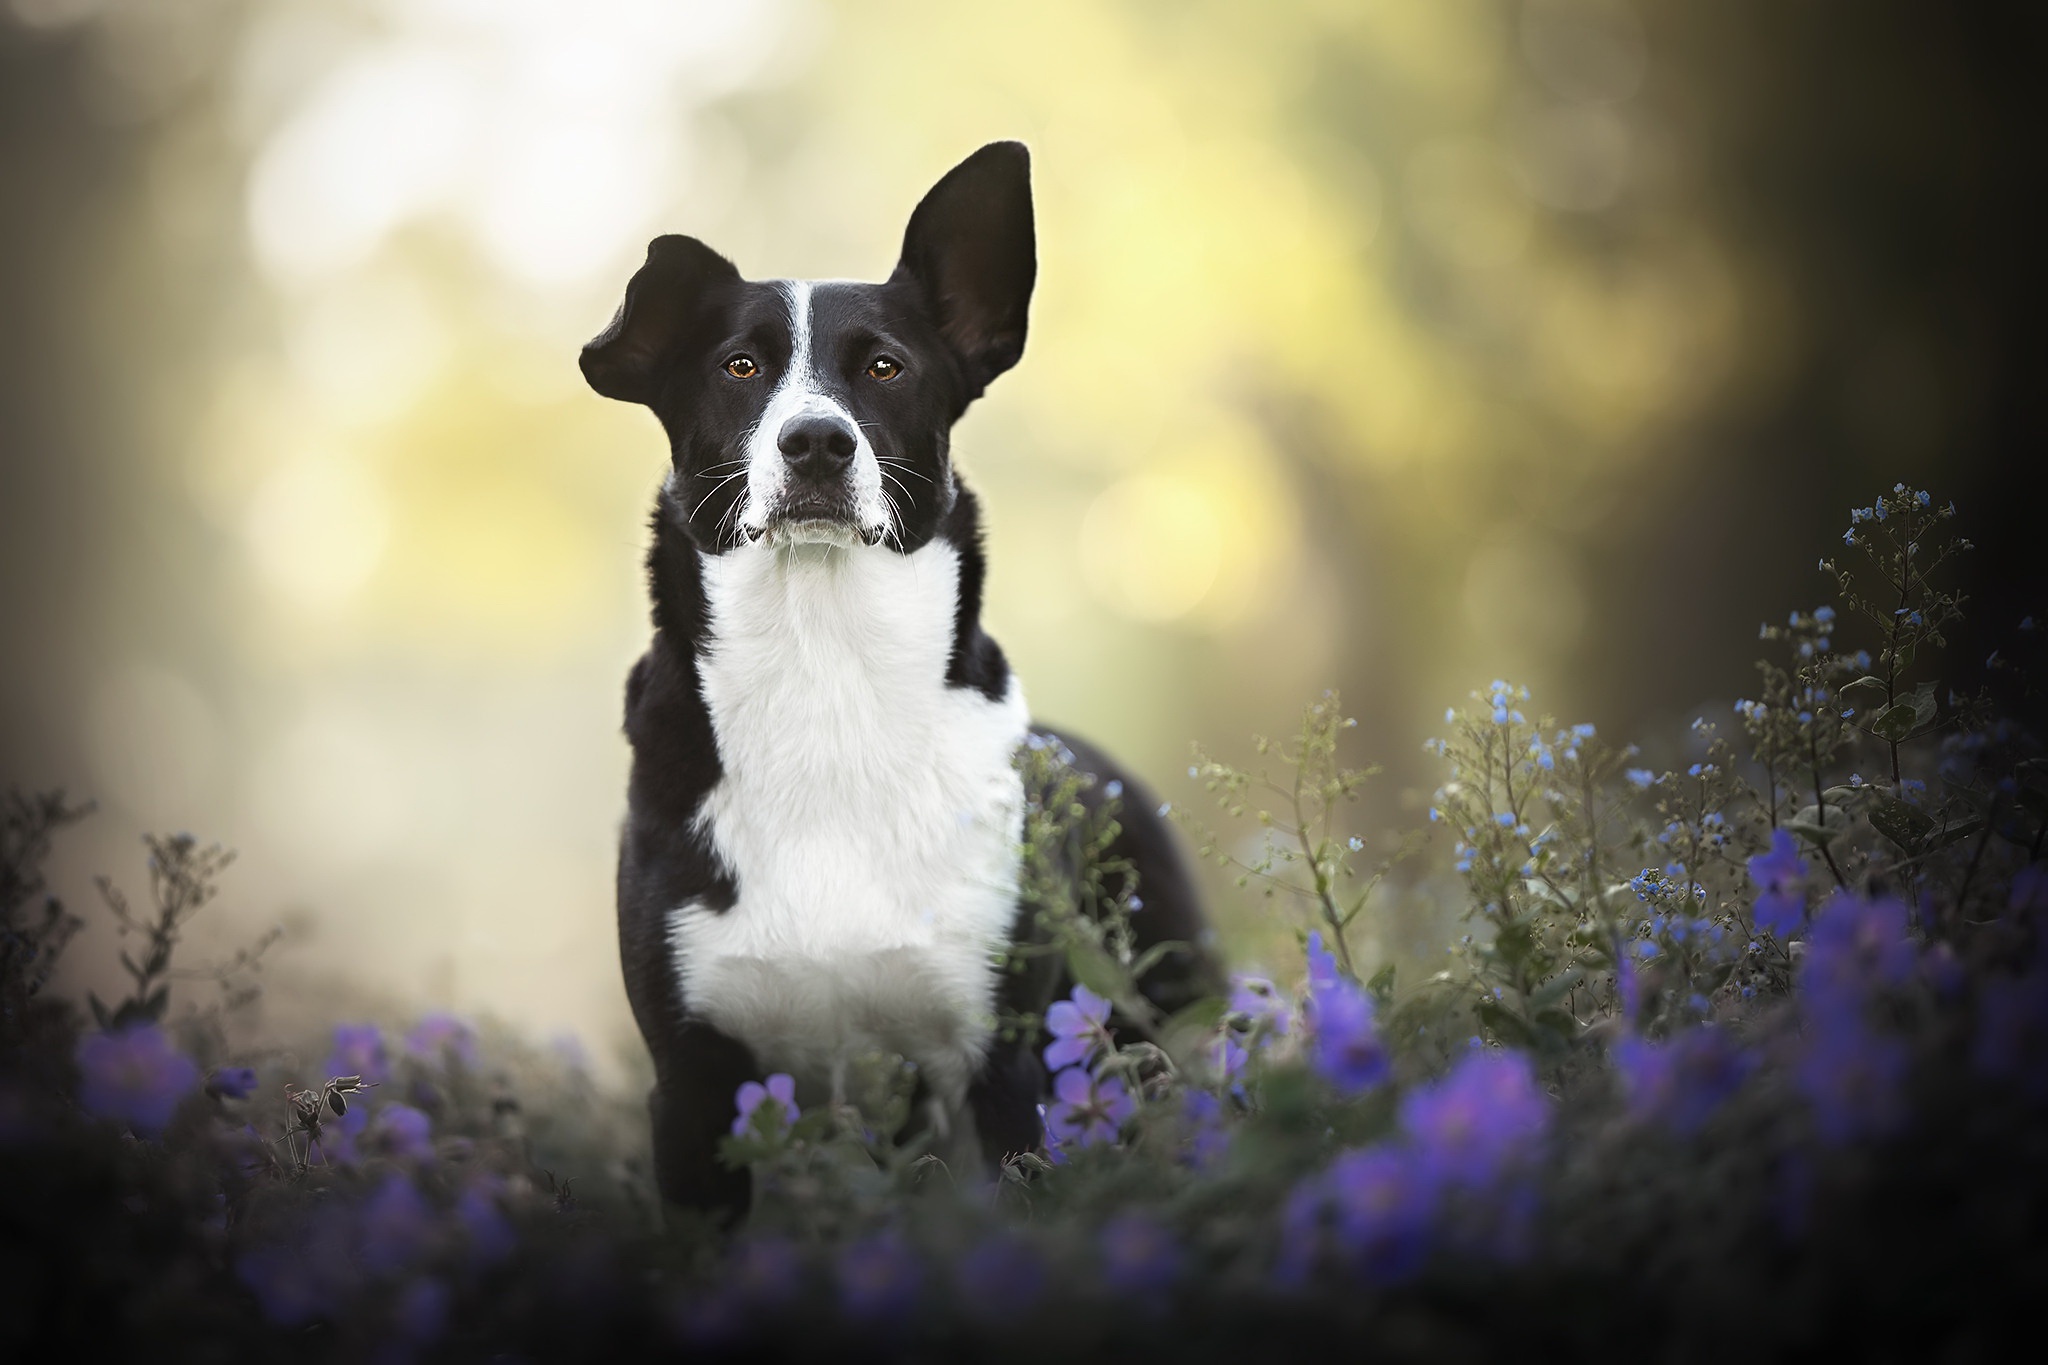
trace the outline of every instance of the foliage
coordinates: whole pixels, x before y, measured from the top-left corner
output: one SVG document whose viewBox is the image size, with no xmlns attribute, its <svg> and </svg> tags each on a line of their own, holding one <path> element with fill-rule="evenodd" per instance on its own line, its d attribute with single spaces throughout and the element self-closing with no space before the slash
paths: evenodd
<svg viewBox="0 0 2048 1365">
<path fill-rule="evenodd" d="M 1527 691 L 1501 679 L 1446 713 L 1428 827 L 1371 862 L 1345 814 L 1373 770 L 1340 761 L 1349 726 L 1331 694 L 1253 772 L 1198 754 L 1194 771 L 1257 842 L 1201 841 L 1302 930 L 1301 980 L 1235 979 L 1230 997 L 1160 1018 L 1142 988 L 1171 945 L 1141 953 L 1131 926 L 1143 892 L 1113 855 L 1123 793 L 1083 775 L 1056 740 L 1026 748 L 1021 897 L 1037 934 L 1003 970 L 1064 972 L 1068 992 L 1041 1017 L 993 1021 L 1041 1050 L 1050 1076 L 1043 1146 L 984 1174 L 950 1161 L 902 1058 L 861 1058 L 832 1103 L 800 1105 L 788 1076 L 742 1086 L 723 1158 L 754 1171 L 755 1212 L 732 1238 L 657 1216 L 637 1151 L 641 1120 L 557 1064 L 442 1015 L 423 1020 L 399 1046 L 376 1024 L 342 1023 L 318 1074 L 282 1050 L 201 1075 L 188 1055 L 201 1012 L 168 1009 L 177 931 L 207 899 L 226 856 L 188 839 L 151 841 L 154 918 L 107 903 L 149 951 L 127 963 L 136 994 L 91 1027 L 18 1025 L 69 931 L 61 908 L 27 915 L 51 833 L 78 813 L 57 798 L 13 799 L 5 832 L 8 1029 L 0 1081 L 0 1157 L 12 1175 L 7 1244 L 37 1249 L 55 1287 L 0 1316 L 26 1343 L 77 1343 L 93 1310 L 158 1352 L 543 1357 L 728 1349 L 764 1354 L 1123 1353 L 1167 1345 L 1199 1359 L 1308 1348 L 1332 1333 L 1394 1355 L 1632 1351 L 1984 1355 L 2048 1283 L 2048 936 L 2048 774 L 2036 732 L 1945 683 L 1941 635 L 1966 605 L 1943 581 L 1954 512 L 1902 486 L 1854 514 L 1848 537 L 1881 588 L 1826 560 L 1840 597 L 1768 628 L 1758 696 L 1691 728 L 1687 761 L 1667 769 L 1536 711 Z M 1365 957 L 1374 908 L 1450 885 L 1471 928 L 1431 979 L 1407 984 Z M 1394 880 L 1428 836 L 1446 875 Z"/>
</svg>

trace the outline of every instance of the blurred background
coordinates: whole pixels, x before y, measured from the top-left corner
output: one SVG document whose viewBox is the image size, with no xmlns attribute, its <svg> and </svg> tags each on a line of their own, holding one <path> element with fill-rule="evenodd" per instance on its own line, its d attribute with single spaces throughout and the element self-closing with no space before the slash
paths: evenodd
<svg viewBox="0 0 2048 1365">
<path fill-rule="evenodd" d="M 1904 478 L 1962 503 L 1980 612 L 1954 682 L 2039 598 L 2018 475 L 2041 458 L 2042 12 L 2026 7 L 1750 0 L 1051 1 L 1025 6 L 820 0 L 0 0 L 0 779 L 95 796 L 101 813 L 64 846 L 58 888 L 88 914 L 90 872 L 142 887 L 141 830 L 189 829 L 242 851 L 194 952 L 218 955 L 282 919 L 269 1008 L 336 999 L 366 1011 L 442 1005 L 584 1037 L 603 1066 L 635 1053 L 615 960 L 610 875 L 627 755 L 618 727 L 622 678 L 648 632 L 639 556 L 665 449 L 651 417 L 589 394 L 574 365 L 656 232 L 701 235 L 753 275 L 883 277 L 922 190 L 983 140 L 1022 137 L 1033 149 L 1042 266 L 1027 356 L 962 423 L 955 451 L 990 510 L 989 620 L 1041 716 L 1105 742 L 1184 804 L 1189 741 L 1236 758 L 1332 685 L 1360 720 L 1353 759 L 1388 764 L 1360 828 L 1407 825 L 1437 775 L 1419 746 L 1447 705 L 1497 675 L 1530 684 L 1542 709 L 1652 744 L 1744 691 L 1757 622 L 1825 599 L 1813 560 L 1875 489 Z M 1277 965 L 1279 934 L 1219 889 L 1227 940 Z M 100 919 L 73 962 L 113 960 Z"/>
</svg>

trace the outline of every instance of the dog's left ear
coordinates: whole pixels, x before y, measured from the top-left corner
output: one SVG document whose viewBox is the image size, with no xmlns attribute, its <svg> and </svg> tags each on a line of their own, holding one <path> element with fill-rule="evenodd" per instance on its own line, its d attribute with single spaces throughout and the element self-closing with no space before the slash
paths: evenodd
<svg viewBox="0 0 2048 1365">
<path fill-rule="evenodd" d="M 624 300 L 608 327 L 582 349 L 579 365 L 591 387 L 602 396 L 650 405 L 659 394 L 661 364 L 705 302 L 706 292 L 715 284 L 739 281 L 740 276 L 732 263 L 695 238 L 671 234 L 653 239 L 645 262 L 629 281 Z"/>
<path fill-rule="evenodd" d="M 1019 359 L 1025 340 L 1028 306 L 1036 277 L 1035 232 L 1029 180 L 1029 155 L 1022 143 L 1006 141 L 987 144 L 946 174 L 924 198 L 912 215 L 892 281 L 912 280 L 920 287 L 942 333 L 965 362 L 972 399 Z"/>
</svg>

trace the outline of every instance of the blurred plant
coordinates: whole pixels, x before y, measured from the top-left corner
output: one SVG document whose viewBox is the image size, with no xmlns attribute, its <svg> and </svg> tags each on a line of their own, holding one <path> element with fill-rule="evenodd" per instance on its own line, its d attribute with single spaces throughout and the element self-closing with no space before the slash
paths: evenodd
<svg viewBox="0 0 2048 1365">
<path fill-rule="evenodd" d="M 902 1057 L 857 1057 L 829 1101 L 798 1105 L 796 1080 L 780 1073 L 741 1085 L 722 1158 L 752 1171 L 756 1205 L 742 1238 L 651 1225 L 643 1203 L 602 1203 L 608 1189 L 645 1191 L 644 1156 L 616 1150 L 637 1119 L 541 1158 L 531 1130 L 596 1107 L 582 1072 L 533 1110 L 491 1077 L 508 1045 L 447 1014 L 418 1020 L 395 1050 L 378 1023 L 339 1024 L 321 1086 L 259 1085 L 266 1062 L 201 1071 L 150 1017 L 63 1040 L 58 1063 L 0 1072 L 0 1154 L 76 1175 L 62 1200 L 12 1216 L 82 1276 L 109 1262 L 105 1234 L 162 1208 L 171 1230 L 131 1254 L 206 1306 L 196 1325 L 154 1299 L 128 1308 L 183 1341 L 410 1358 L 424 1352 L 805 1354 L 853 1333 L 876 1355 L 991 1349 L 1038 1357 L 1126 1343 L 1348 1340 L 1430 1354 L 1635 1341 L 1674 1354 L 1799 1347 L 1816 1331 L 1894 1353 L 1933 1354 L 2029 1304 L 2044 1246 L 2024 1212 L 2048 1199 L 2048 892 L 2040 738 L 1975 697 L 1921 706 L 1956 599 L 1928 577 L 1940 564 L 1932 497 L 1900 488 L 1855 516 L 1850 542 L 1897 527 L 1879 571 L 1909 610 L 1878 620 L 1842 574 L 1844 599 L 1883 629 L 1874 654 L 1836 649 L 1837 613 L 1823 605 L 1763 633 L 1788 652 L 1738 710 L 1747 758 L 1702 717 L 1683 769 L 1642 768 L 1637 752 L 1534 713 L 1528 692 L 1501 679 L 1448 714 L 1430 823 L 1451 830 L 1447 875 L 1402 892 L 1451 895 L 1473 926 L 1449 968 L 1400 992 L 1351 932 L 1411 839 L 1361 878 L 1341 814 L 1371 770 L 1341 768 L 1336 697 L 1311 705 L 1274 778 L 1198 761 L 1227 812 L 1256 822 L 1257 851 L 1223 857 L 1274 901 L 1304 907 L 1299 974 L 1236 978 L 1229 997 L 1161 1019 L 1140 988 L 1172 946 L 1140 953 L 1130 924 L 1143 892 L 1113 853 L 1121 792 L 1082 774 L 1056 740 L 1026 747 L 1023 899 L 1038 935 L 1007 967 L 1068 978 L 1043 1018 L 999 1021 L 1041 1051 L 1052 1081 L 1039 1149 L 1011 1155 L 988 1181 L 945 1165 L 946 1140 Z M 166 843 L 151 944 L 174 940 L 219 868 L 190 843 Z M 40 892 L 39 860 L 65 806 L 13 806 L 6 848 L 9 916 Z M 142 1009 L 160 1009 L 169 953 L 130 965 Z M 1869 1296 L 1871 1265 L 1910 1265 L 1914 1294 Z M 16 1181 L 17 1205 L 53 1182 Z"/>
<path fill-rule="evenodd" d="M 51 850 L 53 834 L 91 814 L 91 804 L 71 806 L 61 792 L 29 794 L 10 788 L 0 803 L 0 1045 L 17 1044 L 29 1029 L 30 1015 L 82 921 L 67 912 L 55 896 L 46 895 L 42 867 Z M 40 914 L 29 908 L 40 897 Z"/>
</svg>

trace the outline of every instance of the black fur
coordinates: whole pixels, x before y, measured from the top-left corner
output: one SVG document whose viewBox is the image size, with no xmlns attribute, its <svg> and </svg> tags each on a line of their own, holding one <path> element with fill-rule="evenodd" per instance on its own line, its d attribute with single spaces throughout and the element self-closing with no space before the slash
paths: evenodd
<svg viewBox="0 0 2048 1365">
<path fill-rule="evenodd" d="M 696 662 L 710 630 L 699 555 L 725 554 L 746 539 L 733 514 L 745 480 L 722 482 L 759 419 L 771 386 L 729 373 L 725 359 L 742 352 L 768 374 L 789 363 L 793 346 L 784 294 L 774 286 L 745 281 L 727 260 L 693 239 L 667 236 L 654 242 L 613 323 L 584 350 L 583 370 L 598 393 L 651 407 L 671 441 L 672 472 L 656 507 L 648 565 L 655 637 L 627 680 L 625 729 L 634 754 L 617 880 L 622 963 L 633 1013 L 653 1056 L 658 1084 L 650 1100 L 658 1181 L 667 1201 L 729 1217 L 746 1207 L 748 1178 L 717 1163 L 715 1147 L 733 1119 L 735 1089 L 759 1070 L 745 1046 L 690 1016 L 670 955 L 668 916 L 687 900 L 730 912 L 741 892 L 695 821 L 723 769 Z M 941 538 L 959 554 L 958 600 L 945 682 L 999 700 L 1009 687 L 1008 663 L 979 621 L 985 570 L 978 505 L 950 467 L 950 429 L 967 405 L 1021 354 L 1035 265 L 1026 155 L 1019 144 L 992 144 L 947 175 L 913 214 L 898 269 L 881 285 L 821 285 L 814 295 L 814 366 L 883 456 L 908 472 L 888 547 L 906 553 Z M 1124 783 L 1122 831 L 1112 853 L 1132 860 L 1143 888 L 1139 942 L 1204 940 L 1203 921 L 1185 868 L 1144 787 L 1091 747 L 1066 737 L 1079 765 L 1101 778 L 1083 799 L 1098 803 L 1108 780 Z M 1038 1146 L 1045 1075 L 1035 1050 L 1020 1041 L 996 1042 L 969 1093 L 969 1106 L 990 1159 Z M 999 984 L 1001 1008 L 1038 1015 L 1065 986 L 1055 958 L 1037 954 Z M 1200 948 L 1148 979 L 1147 988 L 1167 1010 L 1219 987 L 1220 972 Z M 863 369 L 882 351 L 904 362 L 900 376 L 863 383 Z M 1031 933 L 1020 909 L 1015 938 Z"/>
</svg>

